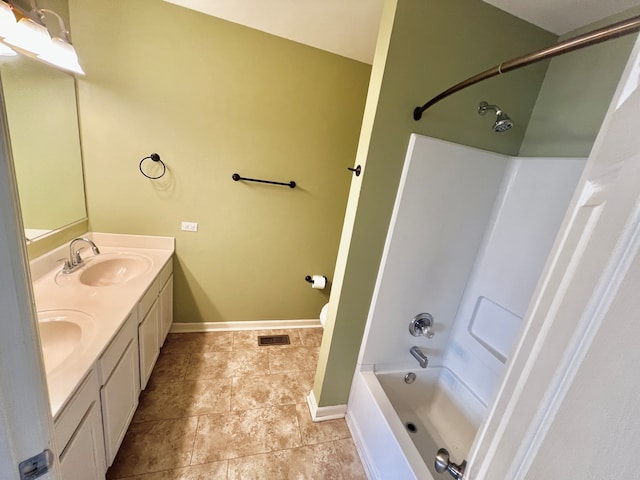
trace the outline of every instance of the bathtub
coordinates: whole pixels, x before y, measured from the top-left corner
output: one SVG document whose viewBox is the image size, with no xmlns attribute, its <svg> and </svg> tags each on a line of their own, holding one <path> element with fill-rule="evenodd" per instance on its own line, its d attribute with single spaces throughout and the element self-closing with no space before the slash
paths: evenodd
<svg viewBox="0 0 640 480">
<path fill-rule="evenodd" d="M 430 367 L 426 369 L 410 369 L 416 376 L 414 383 L 406 384 L 403 378 L 410 370 L 394 371 L 382 371 L 362 370 L 355 375 L 347 411 L 347 421 L 370 479 L 435 480 L 444 478 L 435 472 L 433 465 L 437 450 L 443 447 L 449 450 L 452 461 L 459 463 L 466 459 L 480 424 L 486 413 L 486 406 L 455 374 L 445 367 Z"/>
</svg>

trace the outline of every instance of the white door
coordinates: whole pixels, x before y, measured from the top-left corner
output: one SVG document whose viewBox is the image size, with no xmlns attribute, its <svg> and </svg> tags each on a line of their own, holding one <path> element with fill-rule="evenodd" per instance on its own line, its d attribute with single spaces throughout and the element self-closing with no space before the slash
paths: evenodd
<svg viewBox="0 0 640 480">
<path fill-rule="evenodd" d="M 640 81 L 640 42 L 637 42 L 608 113 L 527 314 L 524 333 L 507 367 L 506 375 L 495 402 L 470 454 L 465 480 L 557 479 L 604 480 L 619 478 L 640 478 L 640 422 L 636 413 L 640 398 L 640 203 L 640 93 L 637 88 Z"/>
<path fill-rule="evenodd" d="M 0 332 L 0 480 L 18 480 L 18 464 L 27 459 L 49 448 L 57 458 L 53 437 L 53 425 L 49 407 L 43 363 L 37 333 L 37 327 L 30 284 L 26 273 L 28 266 L 21 219 L 19 213 L 12 160 L 7 145 L 8 136 L 3 101 L 0 93 Z M 56 460 L 55 471 L 40 478 L 45 479 L 59 478 L 59 467 Z"/>
</svg>

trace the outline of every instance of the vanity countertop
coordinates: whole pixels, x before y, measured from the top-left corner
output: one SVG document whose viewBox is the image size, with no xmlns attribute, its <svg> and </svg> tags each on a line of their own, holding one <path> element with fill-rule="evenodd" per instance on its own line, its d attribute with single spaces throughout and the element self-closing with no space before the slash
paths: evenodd
<svg viewBox="0 0 640 480">
<path fill-rule="evenodd" d="M 100 248 L 100 255 L 94 257 L 89 247 L 81 253 L 85 263 L 76 272 L 65 275 L 61 274 L 60 258 L 68 258 L 68 243 L 30 262 L 34 294 L 39 315 L 54 315 L 58 311 L 79 311 L 92 317 L 89 327 L 83 331 L 81 344 L 61 363 L 46 373 L 52 413 L 54 420 L 84 377 L 103 352 L 145 293 L 161 270 L 171 259 L 175 249 L 175 240 L 171 237 L 163 237 L 94 233 L 89 233 L 84 236 L 90 239 Z M 117 255 L 127 255 L 145 259 L 148 263 L 148 268 L 137 276 L 121 284 L 93 286 L 76 281 L 83 270 L 98 262 Z M 88 246 L 83 243 L 77 246 Z"/>
</svg>

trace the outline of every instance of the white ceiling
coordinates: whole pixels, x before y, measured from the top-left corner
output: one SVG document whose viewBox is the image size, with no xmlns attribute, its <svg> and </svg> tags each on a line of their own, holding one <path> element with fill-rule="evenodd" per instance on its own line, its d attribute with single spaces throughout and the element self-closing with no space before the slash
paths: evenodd
<svg viewBox="0 0 640 480">
<path fill-rule="evenodd" d="M 174 0 L 165 1 L 285 38 L 370 64 L 373 60 L 379 22 L 384 0 Z M 559 35 L 640 4 L 640 0 L 483 0 L 501 9 Z"/>
<path fill-rule="evenodd" d="M 621 12 L 629 8 L 640 5 L 640 0 L 512 0 L 484 0 L 484 1 L 527 21 L 559 35 L 565 34 L 570 31 L 596 21 Z"/>
<path fill-rule="evenodd" d="M 383 0 L 200 0 L 165 0 L 165 1 L 272 34 L 367 63 L 372 63 L 383 4 Z"/>
</svg>

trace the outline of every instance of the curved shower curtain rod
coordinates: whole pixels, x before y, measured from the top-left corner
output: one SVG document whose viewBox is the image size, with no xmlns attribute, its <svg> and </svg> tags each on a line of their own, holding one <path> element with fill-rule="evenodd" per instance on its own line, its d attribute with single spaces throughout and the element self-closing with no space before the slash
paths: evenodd
<svg viewBox="0 0 640 480">
<path fill-rule="evenodd" d="M 416 107 L 413 113 L 414 120 L 420 120 L 424 111 L 450 95 L 472 85 L 501 74 L 530 65 L 534 63 L 612 39 L 640 31 L 640 15 L 572 38 L 547 48 L 522 56 L 504 62 L 467 79 L 455 85 L 436 96 L 423 105 Z"/>
</svg>

